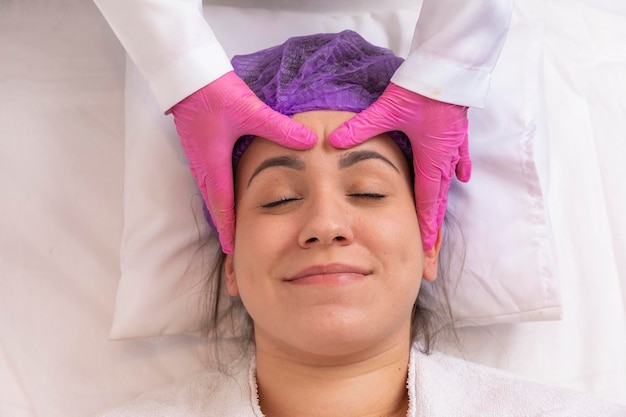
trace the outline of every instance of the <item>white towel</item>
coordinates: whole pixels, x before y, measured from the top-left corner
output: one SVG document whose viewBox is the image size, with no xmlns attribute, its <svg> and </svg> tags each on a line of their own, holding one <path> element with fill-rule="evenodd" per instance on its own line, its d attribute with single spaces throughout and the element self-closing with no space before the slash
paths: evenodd
<svg viewBox="0 0 626 417">
<path fill-rule="evenodd" d="M 438 353 L 425 355 L 412 348 L 407 384 L 409 397 L 408 417 L 452 417 L 471 416 L 492 417 L 523 416 L 562 417 L 586 416 L 593 417 L 626 417 L 626 406 L 602 402 L 585 393 L 557 388 L 526 380 L 501 371 Z M 256 384 L 254 355 L 247 355 L 234 362 L 223 372 L 207 370 L 169 388 L 147 394 L 130 403 L 105 413 L 102 417 L 204 417 L 208 416 L 231 417 L 263 417 L 259 404 Z"/>
</svg>

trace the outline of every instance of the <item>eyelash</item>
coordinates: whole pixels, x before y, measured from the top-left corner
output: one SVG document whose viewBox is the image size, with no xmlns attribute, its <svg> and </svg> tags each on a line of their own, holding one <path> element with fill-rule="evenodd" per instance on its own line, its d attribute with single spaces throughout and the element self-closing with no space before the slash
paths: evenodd
<svg viewBox="0 0 626 417">
<path fill-rule="evenodd" d="M 272 208 L 287 203 L 300 200 L 300 198 L 290 197 L 282 197 L 277 200 L 267 203 L 261 205 L 262 208 Z"/>
<path fill-rule="evenodd" d="M 290 197 L 282 197 L 279 199 L 262 205 L 263 208 L 271 208 L 276 207 L 280 205 L 295 201 L 301 200 L 300 198 Z M 387 197 L 383 194 L 375 193 L 353 193 L 347 195 L 350 197 L 361 198 L 375 200 L 381 200 Z"/>
<path fill-rule="evenodd" d="M 353 194 L 348 194 L 349 197 L 363 198 L 375 200 L 380 200 L 386 197 L 386 195 L 378 193 L 351 193 Z"/>
</svg>

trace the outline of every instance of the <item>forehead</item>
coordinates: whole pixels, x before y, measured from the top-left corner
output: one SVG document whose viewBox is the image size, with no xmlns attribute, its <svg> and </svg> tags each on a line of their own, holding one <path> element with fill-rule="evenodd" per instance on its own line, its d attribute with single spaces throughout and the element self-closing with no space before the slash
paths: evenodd
<svg viewBox="0 0 626 417">
<path fill-rule="evenodd" d="M 342 111 L 321 110 L 302 113 L 294 115 L 293 119 L 301 123 L 318 135 L 318 141 L 311 149 L 300 151 L 293 150 L 276 144 L 264 138 L 255 138 L 246 149 L 237 165 L 236 177 L 245 176 L 247 171 L 251 171 L 265 159 L 278 156 L 293 156 L 304 161 L 309 160 L 314 160 L 320 163 L 328 162 L 337 165 L 332 161 L 337 161 L 345 154 L 359 150 L 368 150 L 381 153 L 403 171 L 408 167 L 406 159 L 400 149 L 388 135 L 384 134 L 374 137 L 359 145 L 348 149 L 341 149 L 333 147 L 328 141 L 328 136 L 344 122 L 353 117 L 355 113 Z"/>
</svg>

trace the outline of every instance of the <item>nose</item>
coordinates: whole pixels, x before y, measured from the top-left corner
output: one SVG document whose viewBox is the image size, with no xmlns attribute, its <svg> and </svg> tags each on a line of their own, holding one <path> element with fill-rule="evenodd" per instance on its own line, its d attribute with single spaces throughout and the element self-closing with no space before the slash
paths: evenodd
<svg viewBox="0 0 626 417">
<path fill-rule="evenodd" d="M 315 246 L 322 246 L 337 245 L 344 246 L 353 243 L 354 236 L 349 211 L 345 205 L 337 199 L 331 198 L 324 198 L 309 207 L 305 214 L 306 218 L 300 231 L 298 239 L 299 245 L 303 248 L 311 248 Z"/>
</svg>

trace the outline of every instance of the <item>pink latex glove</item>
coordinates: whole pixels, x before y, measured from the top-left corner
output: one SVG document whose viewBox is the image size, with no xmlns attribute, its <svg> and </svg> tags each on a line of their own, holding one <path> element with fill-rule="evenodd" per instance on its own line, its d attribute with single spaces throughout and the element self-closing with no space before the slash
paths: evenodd
<svg viewBox="0 0 626 417">
<path fill-rule="evenodd" d="M 437 101 L 405 89 L 391 83 L 377 100 L 371 106 L 343 124 L 329 136 L 329 143 L 340 148 L 347 148 L 363 142 L 370 138 L 385 132 L 397 130 L 404 132 L 411 142 L 414 160 L 415 182 L 414 188 L 417 213 L 424 250 L 432 249 L 437 239 L 438 230 L 442 223 L 446 208 L 448 191 L 454 174 L 463 182 L 468 182 L 471 172 L 471 162 L 469 157 L 467 107 Z"/>
<path fill-rule="evenodd" d="M 236 74 L 231 71 L 184 99 L 172 108 L 176 128 L 190 165 L 190 169 L 199 187 L 218 233 L 222 249 L 226 253 L 231 254 L 233 250 L 235 219 L 234 206 L 234 191 L 232 167 L 232 150 L 238 138 L 247 134 L 261 136 L 284 146 L 299 150 L 310 148 L 317 141 L 317 135 L 290 118 L 275 111 L 262 102 Z"/>
</svg>

